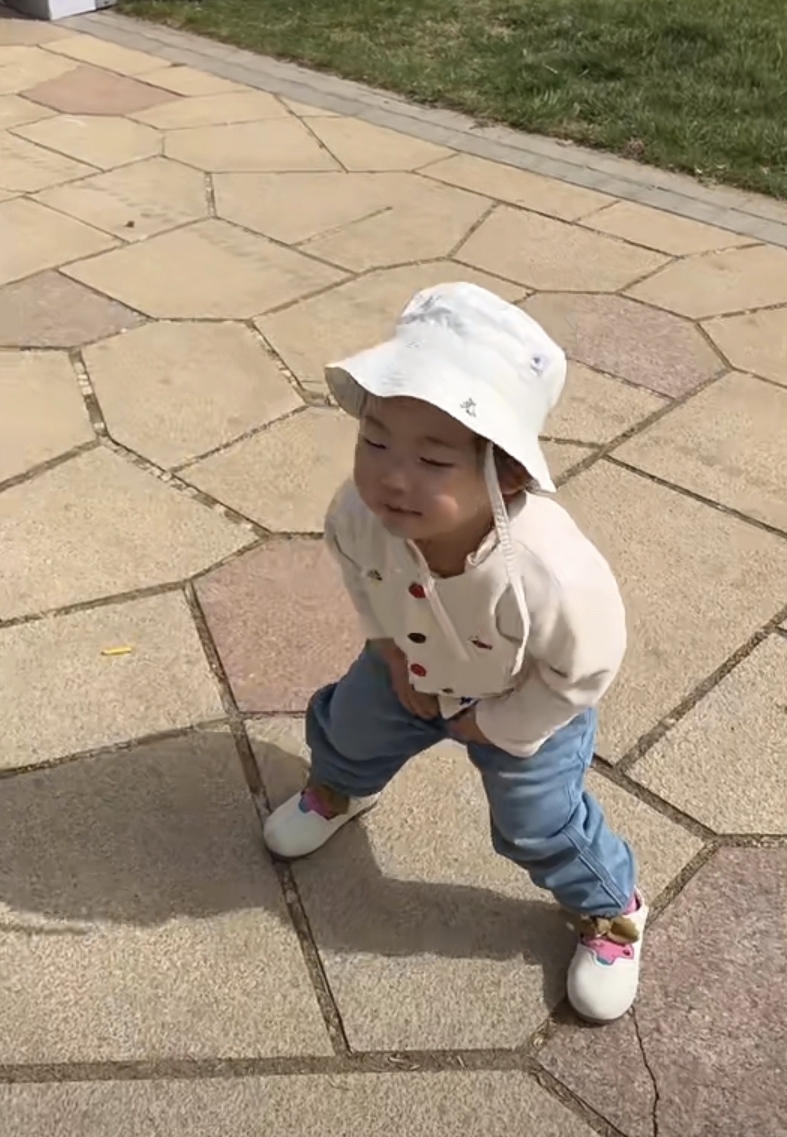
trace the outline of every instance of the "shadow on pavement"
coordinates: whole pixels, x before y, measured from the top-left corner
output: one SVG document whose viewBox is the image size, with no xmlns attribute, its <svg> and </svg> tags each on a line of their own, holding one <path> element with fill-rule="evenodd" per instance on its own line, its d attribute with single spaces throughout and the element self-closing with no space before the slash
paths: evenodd
<svg viewBox="0 0 787 1137">
<path fill-rule="evenodd" d="M 262 846 L 260 828 L 229 732 L 202 732 L 0 779 L 0 930 L 55 935 L 82 934 L 100 925 L 118 923 L 150 927 L 183 917 L 205 919 L 219 914 L 264 907 L 287 919 L 280 892 Z M 424 953 L 453 958 L 516 959 L 543 967 L 549 1001 L 557 998 L 573 939 L 555 905 L 527 897 L 524 876 L 522 898 L 467 884 L 395 878 L 380 868 L 366 829 L 353 823 L 317 856 L 294 866 L 294 872 L 318 946 L 324 951 L 403 957 Z M 304 782 L 304 763 L 294 755 L 280 750 L 265 760 L 276 764 L 277 799 Z M 434 858 L 450 877 L 455 869 L 435 842 Z M 432 863 L 418 866 L 424 874 L 435 870 Z"/>
</svg>

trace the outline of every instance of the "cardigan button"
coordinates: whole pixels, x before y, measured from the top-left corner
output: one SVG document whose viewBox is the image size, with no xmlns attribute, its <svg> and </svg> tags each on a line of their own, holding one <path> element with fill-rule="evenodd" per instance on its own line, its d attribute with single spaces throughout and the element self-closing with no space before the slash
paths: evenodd
<svg viewBox="0 0 787 1137">
<path fill-rule="evenodd" d="M 414 632 L 413 633 L 409 633 L 407 638 L 412 642 L 418 644 L 422 644 L 426 641 L 426 637 L 423 633 Z"/>
<path fill-rule="evenodd" d="M 425 677 L 427 674 L 427 670 L 423 665 L 415 663 L 410 666 L 410 672 L 419 677 Z"/>
<path fill-rule="evenodd" d="M 408 591 L 411 596 L 417 599 L 424 599 L 425 595 L 426 595 L 424 587 L 419 583 L 415 582 L 409 586 Z"/>
</svg>

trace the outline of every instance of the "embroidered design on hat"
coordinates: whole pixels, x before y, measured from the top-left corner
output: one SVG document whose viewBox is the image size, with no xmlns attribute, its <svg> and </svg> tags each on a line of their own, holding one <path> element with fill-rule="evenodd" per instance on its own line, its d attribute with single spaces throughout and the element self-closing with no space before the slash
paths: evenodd
<svg viewBox="0 0 787 1137">
<path fill-rule="evenodd" d="M 381 574 L 377 569 L 371 569 L 366 572 L 366 577 L 377 582 L 381 582 L 383 578 Z"/>
<path fill-rule="evenodd" d="M 401 324 L 421 323 L 425 322 L 444 326 L 458 335 L 466 334 L 466 324 L 457 313 L 445 300 L 433 294 L 422 294 L 414 299 L 399 319 Z"/>
<path fill-rule="evenodd" d="M 493 650 L 492 645 L 483 641 L 479 636 L 471 637 L 470 642 L 475 646 L 480 649 L 487 650 Z"/>
<path fill-rule="evenodd" d="M 475 417 L 476 415 L 476 403 L 472 398 L 468 398 L 467 400 L 460 404 L 460 408 L 465 411 L 468 416 Z"/>
<path fill-rule="evenodd" d="M 537 354 L 531 358 L 531 367 L 536 375 L 541 375 L 545 370 L 549 361 L 545 355 Z"/>
</svg>

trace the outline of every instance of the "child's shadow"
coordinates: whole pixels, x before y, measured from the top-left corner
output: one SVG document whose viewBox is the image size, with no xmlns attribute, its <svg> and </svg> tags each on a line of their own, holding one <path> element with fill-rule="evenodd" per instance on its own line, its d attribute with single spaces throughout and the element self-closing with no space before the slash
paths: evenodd
<svg viewBox="0 0 787 1137">
<path fill-rule="evenodd" d="M 377 819 L 371 814 L 368 823 L 350 825 L 315 855 L 291 866 L 319 947 L 342 953 L 362 952 L 391 957 L 429 954 L 458 959 L 477 958 L 496 960 L 519 959 L 543 968 L 545 997 L 550 1004 L 558 1001 L 564 990 L 565 972 L 576 941 L 557 905 L 533 896 L 524 874 L 513 868 L 506 875 L 517 883 L 513 895 L 471 884 L 399 878 L 385 874 L 370 843 L 369 828 L 374 828 Z M 269 744 L 260 764 L 272 807 L 303 786 L 309 769 L 305 761 L 294 754 Z M 442 850 L 438 838 L 415 870 L 440 876 L 441 867 L 453 871 L 451 850 Z M 414 865 L 402 847 L 408 843 L 408 829 L 430 824 L 428 820 L 402 812 L 395 842 L 409 873 Z M 489 844 L 480 855 L 477 874 L 482 879 L 496 858 Z M 453 810 L 455 788 L 449 778 L 444 784 L 445 798 L 440 808 L 449 817 Z M 475 819 L 485 841 L 488 823 L 484 804 Z M 384 800 L 376 809 L 398 810 L 401 804 Z"/>
<path fill-rule="evenodd" d="M 278 882 L 266 864 L 257 817 L 248 798 L 231 735 L 207 731 L 0 780 L 0 932 L 55 936 L 84 934 L 97 926 L 118 923 L 153 928 L 179 917 L 206 918 L 231 911 L 264 908 L 286 919 Z M 555 1002 L 573 940 L 554 905 L 463 884 L 394 879 L 381 872 L 363 826 L 351 825 L 317 855 L 293 867 L 318 947 L 326 951 L 402 957 L 424 953 L 453 958 L 521 959 L 544 968 L 547 997 Z M 304 763 L 293 755 L 269 746 L 263 763 L 274 800 L 304 782 Z M 440 848 L 433 852 L 439 873 Z"/>
</svg>

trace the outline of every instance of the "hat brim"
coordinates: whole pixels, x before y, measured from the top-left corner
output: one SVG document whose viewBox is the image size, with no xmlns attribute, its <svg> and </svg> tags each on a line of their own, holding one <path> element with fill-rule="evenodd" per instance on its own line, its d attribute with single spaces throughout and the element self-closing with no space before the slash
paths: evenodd
<svg viewBox="0 0 787 1137">
<path fill-rule="evenodd" d="M 361 417 L 366 393 L 380 398 L 411 397 L 432 404 L 495 445 L 522 465 L 541 490 L 554 493 L 555 487 L 536 432 L 524 429 L 517 415 L 512 415 L 510 404 L 493 389 L 486 388 L 479 402 L 476 377 L 447 352 L 440 351 L 434 345 L 395 338 L 326 367 L 325 374 L 329 388 L 340 407 L 354 418 Z M 522 418 L 528 417 L 524 406 Z"/>
</svg>

